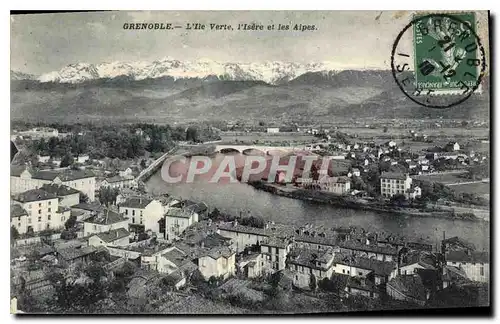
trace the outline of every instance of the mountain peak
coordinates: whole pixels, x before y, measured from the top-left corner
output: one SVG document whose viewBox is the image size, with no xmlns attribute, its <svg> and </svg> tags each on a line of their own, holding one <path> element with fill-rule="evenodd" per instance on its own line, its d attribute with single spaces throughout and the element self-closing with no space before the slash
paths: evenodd
<svg viewBox="0 0 500 324">
<path fill-rule="evenodd" d="M 113 79 L 117 77 L 126 76 L 135 80 L 152 79 L 166 77 L 171 77 L 175 79 L 192 78 L 198 78 L 202 79 L 213 77 L 226 80 L 243 81 L 263 81 L 270 84 L 275 84 L 290 81 L 305 73 L 312 72 L 319 72 L 332 73 L 340 70 L 340 66 L 333 62 L 320 62 L 304 63 L 273 61 L 268 61 L 260 63 L 220 62 L 205 58 L 194 61 L 183 61 L 167 56 L 152 62 L 122 62 L 118 61 L 95 64 L 87 63 L 76 63 L 67 65 L 60 70 L 51 72 L 42 75 L 37 79 L 41 82 L 80 83 L 86 81 L 105 78 Z"/>
</svg>

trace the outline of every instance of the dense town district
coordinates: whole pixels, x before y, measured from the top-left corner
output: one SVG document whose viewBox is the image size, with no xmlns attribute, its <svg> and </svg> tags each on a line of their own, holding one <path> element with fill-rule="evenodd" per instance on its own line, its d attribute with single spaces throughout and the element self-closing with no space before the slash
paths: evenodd
<svg viewBox="0 0 500 324">
<path fill-rule="evenodd" d="M 271 184 L 257 181 L 251 185 L 273 193 L 311 201 L 343 202 L 345 208 L 356 208 L 362 205 L 416 214 L 423 210 L 433 213 L 444 213 L 473 222 L 489 222 L 489 151 L 479 149 L 489 142 L 488 138 L 440 141 L 436 132 L 405 127 L 404 136 L 392 136 L 387 126 L 377 126 L 380 135 L 369 139 L 350 134 L 341 127 L 258 125 L 233 124 L 175 127 L 146 124 L 107 126 L 14 125 L 11 139 L 20 150 L 11 165 L 11 309 L 14 313 L 104 313 L 220 314 L 344 312 L 389 309 L 489 306 L 490 259 L 488 251 L 478 249 L 464 238 L 444 234 L 438 243 L 385 232 L 377 232 L 354 226 L 317 226 L 311 223 L 293 225 L 264 220 L 250 212 L 231 215 L 221 211 L 209 201 L 194 201 L 166 193 L 154 194 L 146 190 L 145 182 L 168 151 L 181 147 L 185 150 L 205 146 L 207 142 L 225 146 L 219 153 L 238 151 L 238 147 L 301 147 L 320 156 L 334 156 L 329 181 L 322 181 L 320 173 L 305 183 L 295 176 L 286 184 L 277 173 L 277 181 Z M 475 127 L 459 123 L 456 127 Z"/>
</svg>

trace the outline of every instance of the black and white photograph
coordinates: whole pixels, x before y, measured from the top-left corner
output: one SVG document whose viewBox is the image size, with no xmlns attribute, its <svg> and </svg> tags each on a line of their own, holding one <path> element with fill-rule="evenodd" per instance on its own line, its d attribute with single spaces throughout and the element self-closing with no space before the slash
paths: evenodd
<svg viewBox="0 0 500 324">
<path fill-rule="evenodd" d="M 294 315 L 424 314 L 438 311 L 487 313 L 491 307 L 491 164 L 490 12 L 469 10 L 375 11 L 316 10 L 132 11 L 117 10 L 76 12 L 10 12 L 10 312 L 18 317 L 31 314 L 66 315 Z"/>
</svg>

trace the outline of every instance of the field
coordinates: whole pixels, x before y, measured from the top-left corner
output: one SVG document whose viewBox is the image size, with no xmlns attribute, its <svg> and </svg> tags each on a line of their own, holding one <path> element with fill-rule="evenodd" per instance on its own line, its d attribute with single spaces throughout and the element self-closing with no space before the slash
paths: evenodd
<svg viewBox="0 0 500 324">
<path fill-rule="evenodd" d="M 489 195 L 490 193 L 490 183 L 473 183 L 471 184 L 455 185 L 450 187 L 456 192 L 459 193 L 471 193 L 479 195 Z"/>
<path fill-rule="evenodd" d="M 421 175 L 415 176 L 413 177 L 417 180 L 421 180 L 433 182 L 437 182 L 445 184 L 471 181 L 463 177 L 462 179 L 460 176 L 462 174 L 454 173 L 444 173 L 446 174 L 434 173 L 436 174 Z M 453 186 L 453 188 L 457 187 L 459 186 Z"/>
<path fill-rule="evenodd" d="M 254 133 L 230 132 L 226 132 L 221 134 L 221 138 L 223 143 L 236 143 L 240 142 L 249 143 L 254 143 L 254 141 L 258 141 L 262 143 L 267 142 L 292 142 L 307 143 L 311 142 L 318 141 L 314 136 L 308 134 L 292 132 L 288 133 L 281 133 L 275 134 L 255 132 Z"/>
</svg>

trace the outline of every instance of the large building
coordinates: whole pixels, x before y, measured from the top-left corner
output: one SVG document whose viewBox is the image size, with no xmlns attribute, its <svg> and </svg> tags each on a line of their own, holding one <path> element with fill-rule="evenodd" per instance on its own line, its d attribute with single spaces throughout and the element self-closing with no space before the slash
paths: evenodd
<svg viewBox="0 0 500 324">
<path fill-rule="evenodd" d="M 143 225 L 145 231 L 151 231 L 159 236 L 160 230 L 160 221 L 164 215 L 164 208 L 161 202 L 157 200 L 144 197 L 129 197 L 123 202 L 119 204 L 119 212 L 129 220 L 129 224 Z"/>
<path fill-rule="evenodd" d="M 451 251 L 446 254 L 446 264 L 449 266 L 455 267 L 465 272 L 467 278 L 473 281 L 484 282 L 489 282 L 490 277 L 489 272 L 489 252 L 469 251 Z"/>
<path fill-rule="evenodd" d="M 167 213 L 165 215 L 165 240 L 173 240 L 180 236 L 184 232 L 186 228 L 195 223 L 198 222 L 198 213 L 180 208 L 174 207 L 168 209 Z"/>
<path fill-rule="evenodd" d="M 45 184 L 40 188 L 45 191 L 53 194 L 59 198 L 59 205 L 61 206 L 70 207 L 76 205 L 80 203 L 80 192 L 77 190 L 67 186 L 59 184 L 51 183 L 53 184 Z"/>
<path fill-rule="evenodd" d="M 388 198 L 392 197 L 396 195 L 404 195 L 408 200 L 410 197 L 410 191 L 412 183 L 412 178 L 409 177 L 409 174 L 400 173 L 396 172 L 383 172 L 380 178 L 381 190 L 381 196 Z"/>
<path fill-rule="evenodd" d="M 88 196 L 90 201 L 95 200 L 95 175 L 91 172 L 87 170 L 72 170 L 68 169 L 58 170 L 45 170 L 37 171 L 31 170 L 23 166 L 11 166 L 11 194 L 17 194 L 28 190 L 37 189 L 46 184 L 61 184 L 77 190 Z"/>
<path fill-rule="evenodd" d="M 59 206 L 59 200 L 57 196 L 41 189 L 32 189 L 19 194 L 12 198 L 14 206 L 11 206 L 11 226 L 14 226 L 21 235 L 30 232 L 37 232 L 49 229 L 59 229 L 63 227 L 65 222 L 70 217 L 70 209 Z"/>
</svg>

